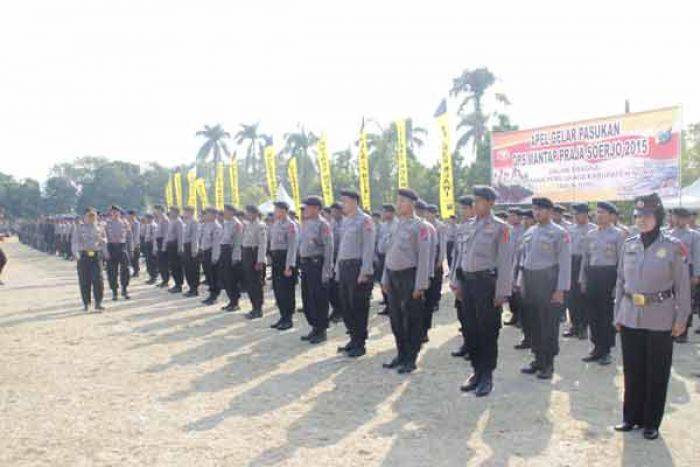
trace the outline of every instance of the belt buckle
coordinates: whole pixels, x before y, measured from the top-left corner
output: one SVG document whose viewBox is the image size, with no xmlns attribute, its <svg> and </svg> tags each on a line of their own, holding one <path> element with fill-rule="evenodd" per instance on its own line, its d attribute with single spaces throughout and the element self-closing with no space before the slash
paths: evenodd
<svg viewBox="0 0 700 467">
<path fill-rule="evenodd" d="M 633 303 L 635 306 L 644 307 L 646 304 L 646 297 L 642 294 L 632 294 L 632 299 Z"/>
<path fill-rule="evenodd" d="M 88 257 L 93 257 L 95 255 L 95 251 L 91 250 L 88 250 L 87 253 Z"/>
</svg>

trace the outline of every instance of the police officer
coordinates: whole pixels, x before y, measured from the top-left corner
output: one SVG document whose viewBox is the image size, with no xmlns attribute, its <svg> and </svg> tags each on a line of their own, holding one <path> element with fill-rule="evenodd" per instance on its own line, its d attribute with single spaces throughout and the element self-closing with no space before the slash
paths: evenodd
<svg viewBox="0 0 700 467">
<path fill-rule="evenodd" d="M 520 283 L 524 262 L 525 246 L 532 232 L 532 228 L 535 223 L 532 209 L 521 209 L 521 220 L 523 231 L 518 241 L 514 245 L 515 250 L 514 257 L 514 283 L 510 306 L 516 303 L 519 310 L 519 321 L 523 336 L 520 342 L 514 346 L 515 350 L 531 349 L 533 318 L 534 312 L 522 295 L 522 288 Z"/>
<path fill-rule="evenodd" d="M 416 361 L 421 345 L 421 340 L 425 331 L 424 305 L 425 293 L 429 285 L 429 275 L 432 268 L 430 248 L 431 248 L 428 227 L 415 213 L 415 204 L 419 199 L 415 191 L 408 189 L 399 189 L 396 204 L 399 214 L 399 218 L 389 242 L 382 279 L 382 289 L 388 296 L 392 331 L 396 340 L 397 355 L 391 362 L 383 364 L 385 368 L 397 369 L 399 373 L 410 373 L 416 369 Z"/>
<path fill-rule="evenodd" d="M 220 291 L 220 283 L 218 263 L 220 257 L 221 247 L 221 239 L 223 235 L 223 229 L 217 218 L 217 209 L 209 207 L 204 212 L 204 222 L 200 232 L 199 244 L 202 257 L 202 268 L 208 286 L 209 296 L 202 302 L 206 305 L 212 305 L 217 301 Z"/>
<path fill-rule="evenodd" d="M 373 259 L 376 231 L 371 217 L 359 208 L 359 193 L 349 190 L 341 191 L 342 207 L 344 217 L 335 270 L 338 283 L 340 304 L 342 308 L 342 316 L 351 339 L 346 345 L 339 347 L 338 351 L 347 353 L 349 357 L 355 358 L 366 354 L 365 343 L 367 336 L 367 328 L 370 296 L 372 291 L 373 265 Z"/>
<path fill-rule="evenodd" d="M 532 201 L 534 216 L 537 223 L 524 241 L 523 264 L 521 274 L 523 295 L 529 309 L 532 313 L 531 344 L 536 359 L 520 371 L 526 374 L 536 374 L 539 379 L 552 379 L 554 366 L 554 357 L 558 354 L 559 348 L 558 339 L 560 318 L 564 303 L 565 293 L 569 290 L 571 278 L 571 242 L 568 232 L 562 227 L 551 221 L 554 205 L 550 199 L 536 196 Z"/>
<path fill-rule="evenodd" d="M 616 207 L 611 203 L 602 201 L 597 204 L 596 221 L 598 226 L 587 234 L 582 243 L 583 256 L 579 279 L 591 332 L 591 340 L 594 346 L 589 355 L 582 359 L 586 362 L 596 361 L 603 366 L 611 363 L 610 349 L 615 345 L 615 331 L 613 326 L 614 292 L 617 276 L 617 266 L 622 246 L 626 237 L 624 232 L 612 224 L 612 213 L 616 211 Z"/>
<path fill-rule="evenodd" d="M 95 210 L 89 207 L 85 213 L 84 222 L 78 225 L 72 240 L 72 253 L 78 260 L 77 269 L 81 295 L 86 312 L 91 304 L 91 291 L 95 302 L 95 310 L 103 310 L 102 302 L 103 298 L 102 258 L 106 251 L 107 237 L 103 226 L 97 223 Z"/>
<path fill-rule="evenodd" d="M 141 224 L 135 211 L 130 209 L 128 212 L 132 235 L 131 265 L 133 272 L 132 277 L 139 277 L 140 267 L 139 261 L 141 254 Z"/>
<path fill-rule="evenodd" d="M 165 238 L 168 263 L 168 267 L 171 275 L 175 283 L 173 287 L 168 290 L 171 293 L 181 293 L 184 280 L 182 261 L 182 255 L 184 251 L 183 232 L 184 228 L 184 224 L 180 216 L 179 208 L 174 206 L 169 209 L 169 221 L 167 233 Z"/>
<path fill-rule="evenodd" d="M 382 220 L 377 229 L 377 260 L 376 264 L 375 277 L 378 277 L 381 283 L 385 259 L 392 233 L 396 225 L 395 214 L 396 209 L 394 205 L 390 203 L 385 203 L 382 207 Z M 389 307 L 386 294 L 382 290 L 384 309 L 377 314 L 389 315 Z"/>
<path fill-rule="evenodd" d="M 239 284 L 241 280 L 240 259 L 240 247 L 242 239 L 243 229 L 243 224 L 235 217 L 236 211 L 234 205 L 226 204 L 224 207 L 224 218 L 222 234 L 220 242 L 220 254 L 218 264 L 218 272 L 220 280 L 227 295 L 229 300 L 228 304 L 221 309 L 227 311 L 235 311 L 239 309 L 239 301 L 240 295 Z M 237 250 L 236 258 L 237 260 L 234 266 L 234 249 Z"/>
<path fill-rule="evenodd" d="M 673 352 L 673 338 L 682 334 L 685 330 L 691 306 L 688 268 L 686 262 L 686 249 L 680 241 L 661 232 L 665 212 L 658 194 L 654 193 L 634 199 L 636 224 L 641 234 L 625 240 L 618 268 L 615 301 L 615 324 L 621 336 L 624 378 L 623 422 L 614 428 L 618 431 L 629 431 L 642 426 L 645 439 L 656 439 L 663 416 Z"/>
<path fill-rule="evenodd" d="M 156 254 L 158 266 L 158 270 L 161 276 L 161 282 L 157 287 L 168 288 L 170 276 L 168 261 L 167 246 L 166 237 L 169 231 L 169 222 L 168 218 L 164 213 L 163 206 L 157 204 L 154 208 L 155 216 L 157 224 L 156 235 Z"/>
<path fill-rule="evenodd" d="M 305 207 L 303 211 L 304 221 L 301 227 L 299 250 L 301 277 L 301 290 L 304 314 L 311 328 L 310 333 L 300 338 L 315 345 L 322 342 L 327 338 L 326 332 L 329 320 L 329 284 L 332 276 L 334 243 L 331 228 L 328 222 L 319 216 L 322 206 L 321 198 L 317 196 L 310 196 L 304 202 Z"/>
<path fill-rule="evenodd" d="M 146 263 L 146 268 L 149 278 L 145 283 L 151 285 L 156 283 L 158 275 L 158 264 L 157 257 L 158 245 L 156 236 L 157 230 L 157 224 L 155 223 L 153 214 L 148 213 L 145 217 L 145 222 L 141 225 L 144 238 L 144 255 Z"/>
<path fill-rule="evenodd" d="M 110 211 L 110 218 L 106 223 L 105 227 L 107 242 L 107 269 L 109 284 L 113 295 L 112 299 L 116 301 L 118 298 L 118 286 L 121 285 L 122 295 L 124 299 L 130 299 L 127 289 L 130 275 L 129 270 L 129 258 L 127 244 L 131 242 L 131 232 L 129 224 L 122 216 L 122 209 L 115 205 L 112 205 Z"/>
<path fill-rule="evenodd" d="M 183 232 L 182 236 L 183 246 L 183 266 L 185 278 L 189 289 L 185 296 L 190 297 L 198 296 L 198 291 L 200 276 L 199 233 L 199 224 L 194 216 L 194 208 L 190 206 L 184 207 L 183 218 Z"/>
<path fill-rule="evenodd" d="M 460 298 L 467 329 L 466 346 L 474 372 L 460 389 L 465 392 L 474 391 L 477 397 L 487 396 L 493 388 L 492 373 L 497 366 L 498 337 L 501 326 L 501 307 L 512 291 L 513 272 L 513 250 L 510 238 L 510 227 L 492 214 L 492 207 L 497 197 L 496 190 L 488 186 L 477 186 L 473 189 L 476 218 L 465 227 L 460 256 L 460 278 L 451 284 L 453 289 Z"/>
<path fill-rule="evenodd" d="M 270 326 L 281 331 L 293 328 L 293 314 L 295 310 L 295 293 L 297 246 L 297 226 L 288 215 L 289 205 L 283 201 L 275 201 L 274 206 L 275 221 L 270 229 L 270 252 L 272 271 L 272 284 L 275 300 L 280 313 L 280 319 Z"/>
<path fill-rule="evenodd" d="M 458 203 L 460 207 L 460 222 L 455 230 L 455 250 L 453 256 L 453 267 L 451 271 L 452 282 L 457 284 L 461 277 L 461 252 L 464 240 L 464 236 L 465 228 L 474 216 L 473 199 L 471 195 L 466 195 L 459 198 Z M 461 305 L 459 297 L 455 297 L 455 307 L 458 319 L 460 323 L 460 332 L 463 337 L 461 347 L 450 354 L 455 357 L 465 358 L 469 358 L 467 343 L 467 324 L 464 309 Z"/>
<path fill-rule="evenodd" d="M 524 232 L 524 228 L 522 224 L 521 215 L 522 217 L 521 208 L 513 207 L 508 209 L 506 221 L 511 228 L 510 240 L 512 244 L 512 248 L 514 257 L 514 265 L 515 265 L 517 254 L 517 249 L 521 238 Z M 503 323 L 506 325 L 522 325 L 521 313 L 522 307 L 522 298 L 519 291 L 514 288 L 509 299 L 509 309 L 511 313 L 511 318 Z"/>
<path fill-rule="evenodd" d="M 334 254 L 333 265 L 336 264 L 341 234 L 342 234 L 342 223 L 343 219 L 342 206 L 336 202 L 329 207 L 331 220 L 330 223 L 332 231 L 334 244 Z M 331 309 L 331 314 L 329 318 L 330 322 L 338 322 L 342 321 L 342 309 L 340 304 L 338 282 L 335 276 L 331 280 L 329 286 L 329 301 Z"/>
<path fill-rule="evenodd" d="M 246 286 L 246 290 L 252 305 L 252 309 L 245 317 L 249 319 L 262 318 L 263 292 L 267 243 L 267 230 L 265 225 L 260 219 L 260 213 L 257 207 L 249 204 L 246 208 L 247 222 L 244 227 L 242 241 L 242 264 L 243 274 Z"/>
<path fill-rule="evenodd" d="M 587 203 L 575 203 L 570 207 L 574 213 L 575 223 L 568 228 L 571 238 L 571 253 L 572 257 L 571 274 L 571 287 L 567 297 L 567 301 L 570 317 L 570 329 L 562 335 L 565 337 L 577 337 L 580 339 L 585 339 L 588 322 L 586 306 L 586 301 L 581 290 L 580 280 L 582 259 L 584 252 L 584 240 L 587 234 L 596 228 L 594 224 L 590 222 L 588 217 L 589 207 Z"/>
<path fill-rule="evenodd" d="M 433 256 L 431 263 L 432 274 L 429 282 L 429 286 L 425 293 L 425 330 L 422 339 L 423 343 L 428 342 L 428 331 L 432 326 L 433 313 L 439 309 L 443 281 L 444 271 L 443 267 L 446 256 L 446 225 L 438 219 L 438 206 L 434 204 L 428 204 L 426 209 L 425 220 L 430 226 L 435 233 L 434 236 L 435 244 L 432 250 Z"/>
<path fill-rule="evenodd" d="M 668 232 L 670 236 L 678 239 L 683 243 L 687 250 L 687 260 L 689 268 L 691 295 L 691 310 L 696 309 L 698 305 L 698 286 L 700 283 L 700 233 L 691 229 L 692 212 L 683 207 L 674 209 L 675 227 Z M 688 340 L 687 336 L 688 330 L 692 324 L 692 311 L 691 311 L 685 331 L 674 339 L 678 343 L 686 343 Z"/>
</svg>

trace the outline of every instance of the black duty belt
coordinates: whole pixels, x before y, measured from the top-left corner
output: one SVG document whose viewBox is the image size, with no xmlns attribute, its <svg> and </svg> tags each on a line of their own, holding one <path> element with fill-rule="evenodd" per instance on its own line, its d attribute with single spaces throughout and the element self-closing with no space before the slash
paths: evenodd
<svg viewBox="0 0 700 467">
<path fill-rule="evenodd" d="M 674 297 L 673 290 L 670 289 L 665 291 L 653 293 L 625 293 L 626 297 L 631 299 L 634 305 L 642 307 L 651 304 L 657 303 L 661 303 L 669 299 Z"/>
<path fill-rule="evenodd" d="M 316 255 L 318 256 L 300 257 L 300 262 L 303 264 L 313 263 L 318 262 L 323 260 L 323 256 L 321 255 Z"/>
<path fill-rule="evenodd" d="M 497 275 L 497 271 L 494 268 L 489 270 L 485 270 L 473 272 L 466 272 L 462 271 L 461 275 L 463 280 L 475 279 L 479 279 L 495 277 Z"/>
</svg>

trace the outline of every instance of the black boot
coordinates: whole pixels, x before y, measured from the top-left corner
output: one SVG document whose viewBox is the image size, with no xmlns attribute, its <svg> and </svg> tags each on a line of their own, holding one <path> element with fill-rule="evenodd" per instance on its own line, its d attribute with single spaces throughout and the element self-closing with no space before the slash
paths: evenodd
<svg viewBox="0 0 700 467">
<path fill-rule="evenodd" d="M 322 329 L 320 330 L 319 330 L 309 339 L 309 343 L 314 344 L 318 344 L 326 341 L 327 339 L 326 329 Z"/>
<path fill-rule="evenodd" d="M 460 388 L 461 391 L 465 392 L 469 392 L 475 390 L 479 384 L 479 376 L 477 372 L 474 372 L 465 382 Z"/>
<path fill-rule="evenodd" d="M 493 388 L 492 374 L 490 371 L 484 373 L 479 379 L 479 383 L 475 390 L 475 397 L 482 397 L 487 396 L 491 392 Z"/>
</svg>

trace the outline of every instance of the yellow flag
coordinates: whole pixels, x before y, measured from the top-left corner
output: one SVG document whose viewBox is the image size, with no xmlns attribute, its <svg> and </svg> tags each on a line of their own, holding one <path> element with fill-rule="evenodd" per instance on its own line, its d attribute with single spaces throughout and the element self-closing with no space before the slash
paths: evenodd
<svg viewBox="0 0 700 467">
<path fill-rule="evenodd" d="M 362 207 L 367 213 L 371 211 L 370 181 L 369 174 L 369 159 L 367 143 L 367 135 L 363 128 L 360 135 L 360 139 L 358 159 L 360 193 L 361 197 Z"/>
<path fill-rule="evenodd" d="M 223 162 L 219 162 L 216 166 L 215 183 L 215 200 L 216 208 L 220 210 L 224 210 L 224 166 Z"/>
<path fill-rule="evenodd" d="M 197 192 L 203 208 L 209 207 L 209 203 L 207 191 L 205 182 L 203 178 L 198 178 L 196 182 L 197 188 Z"/>
<path fill-rule="evenodd" d="M 240 199 L 238 179 L 238 166 L 237 159 L 235 154 L 233 154 L 230 160 L 229 171 L 229 177 L 231 193 L 231 202 L 235 207 L 239 207 L 240 203 Z"/>
<path fill-rule="evenodd" d="M 395 122 L 396 126 L 397 141 L 396 148 L 396 156 L 398 171 L 398 188 L 408 188 L 407 150 L 406 141 L 406 123 L 405 119 L 400 119 Z"/>
<path fill-rule="evenodd" d="M 299 184 L 298 180 L 298 176 L 297 161 L 296 157 L 293 157 L 289 160 L 287 169 L 290 186 L 295 206 L 296 211 L 299 215 L 301 212 L 301 201 Z"/>
<path fill-rule="evenodd" d="M 271 198 L 274 198 L 277 194 L 276 160 L 275 152 L 273 146 L 269 145 L 264 148 L 264 158 L 266 170 L 266 175 L 268 188 Z"/>
<path fill-rule="evenodd" d="M 183 200 L 182 179 L 182 175 L 179 171 L 174 174 L 173 178 L 174 186 L 175 202 L 178 208 L 182 211 L 183 207 Z"/>
<path fill-rule="evenodd" d="M 321 180 L 321 186 L 324 203 L 326 206 L 330 205 L 334 202 L 333 197 L 332 181 L 330 163 L 330 158 L 328 150 L 326 135 L 322 135 L 317 144 L 318 158 L 318 163 Z"/>
<path fill-rule="evenodd" d="M 440 166 L 440 184 L 439 189 L 441 218 L 446 219 L 455 214 L 454 191 L 454 186 L 452 160 L 452 155 L 450 149 L 450 139 L 449 124 L 446 111 L 446 106 L 441 105 L 438 110 L 445 109 L 442 113 L 436 115 L 437 123 L 440 131 L 441 139 Z"/>
<path fill-rule="evenodd" d="M 196 210 L 197 203 L 196 180 L 196 173 L 194 169 L 193 169 L 188 172 L 187 176 L 188 186 L 188 201 L 187 205 L 195 209 Z"/>
<path fill-rule="evenodd" d="M 165 190 L 165 202 L 168 209 L 174 205 L 173 198 L 173 193 L 172 174 L 170 174 L 168 178 L 168 182 L 166 183 Z"/>
</svg>

